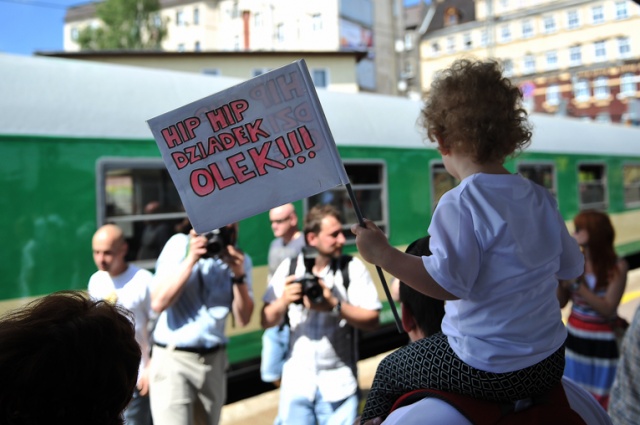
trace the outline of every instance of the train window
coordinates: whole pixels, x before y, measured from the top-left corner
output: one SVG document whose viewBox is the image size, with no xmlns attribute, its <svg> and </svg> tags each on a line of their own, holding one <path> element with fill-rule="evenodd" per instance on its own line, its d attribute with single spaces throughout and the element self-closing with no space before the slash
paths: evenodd
<svg viewBox="0 0 640 425">
<path fill-rule="evenodd" d="M 437 204 L 444 193 L 458 185 L 459 181 L 447 172 L 443 163 L 441 162 L 435 162 L 431 164 L 431 201 L 432 213 L 435 209 Z"/>
<path fill-rule="evenodd" d="M 387 193 L 386 184 L 386 165 L 382 162 L 345 162 L 344 164 L 355 198 L 364 217 L 375 222 L 388 235 Z M 347 243 L 354 243 L 355 237 L 350 230 L 351 224 L 359 222 L 345 186 L 341 186 L 310 197 L 306 199 L 305 212 L 316 205 L 325 204 L 331 204 L 339 210 L 342 216 L 344 224 L 343 228 Z"/>
<path fill-rule="evenodd" d="M 640 207 L 640 164 L 628 164 L 623 166 L 624 201 L 625 203 L 625 207 Z"/>
<path fill-rule="evenodd" d="M 542 164 L 538 163 L 534 164 L 530 163 L 520 163 L 518 166 L 518 173 L 524 177 L 544 187 L 550 191 L 553 196 L 557 198 L 556 182 L 555 175 L 555 168 L 553 164 Z"/>
<path fill-rule="evenodd" d="M 177 191 L 161 159 L 144 159 L 104 158 L 98 161 L 97 172 L 97 195 L 98 226 L 108 223 L 114 223 L 122 228 L 129 246 L 128 260 L 146 268 L 153 268 L 160 251 L 170 236 L 178 231 L 183 231 L 189 223 Z"/>
<path fill-rule="evenodd" d="M 608 206 L 607 199 L 607 188 L 606 169 L 604 164 L 580 164 L 578 169 L 579 191 L 579 206 L 580 210 L 591 209 L 605 210 Z"/>
</svg>

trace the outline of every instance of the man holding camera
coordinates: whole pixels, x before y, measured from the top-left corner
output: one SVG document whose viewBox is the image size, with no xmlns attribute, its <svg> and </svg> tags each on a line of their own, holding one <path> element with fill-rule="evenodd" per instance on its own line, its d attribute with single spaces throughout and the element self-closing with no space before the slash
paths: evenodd
<svg viewBox="0 0 640 425">
<path fill-rule="evenodd" d="M 151 295 L 153 310 L 160 313 L 154 333 L 153 360 L 151 370 L 151 410 L 155 425 L 169 425 L 193 423 L 212 425 L 218 424 L 222 407 L 226 398 L 226 372 L 227 364 L 225 326 L 227 316 L 231 311 L 236 324 L 243 327 L 249 322 L 254 307 L 251 281 L 252 263 L 250 257 L 235 247 L 238 227 L 235 223 L 204 235 L 197 235 L 193 229 L 188 235 L 180 233 L 171 237 L 158 258 L 155 277 Z"/>
<path fill-rule="evenodd" d="M 287 319 L 291 330 L 289 355 L 283 367 L 279 416 L 283 424 L 352 424 L 357 416 L 358 404 L 357 362 L 358 358 L 355 329 L 369 330 L 378 327 L 381 305 L 372 279 L 364 264 L 355 257 L 345 263 L 342 249 L 345 242 L 339 211 L 329 205 L 313 207 L 305 217 L 304 230 L 307 246 L 315 249 L 314 255 L 310 255 L 308 250 L 294 259 L 296 266 L 291 268 L 291 259 L 283 260 L 270 281 L 264 297 L 265 305 L 262 311 L 262 327 L 267 328 L 273 326 Z"/>
</svg>

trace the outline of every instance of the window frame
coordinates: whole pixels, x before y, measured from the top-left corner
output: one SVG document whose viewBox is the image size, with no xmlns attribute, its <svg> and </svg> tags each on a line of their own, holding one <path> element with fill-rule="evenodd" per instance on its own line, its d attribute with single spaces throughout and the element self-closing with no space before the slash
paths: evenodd
<svg viewBox="0 0 640 425">
<path fill-rule="evenodd" d="M 609 203 L 608 178 L 607 175 L 608 171 L 606 162 L 600 161 L 581 161 L 576 164 L 577 178 L 577 197 L 579 210 L 594 209 L 602 211 L 607 210 Z M 581 193 L 584 187 L 590 185 L 602 187 L 603 200 L 601 201 L 587 203 L 583 202 L 583 197 Z M 599 180 L 585 181 L 581 181 L 581 167 L 597 167 L 601 168 L 601 177 Z"/>
<path fill-rule="evenodd" d="M 142 211 L 135 211 L 129 214 L 114 215 L 108 216 L 107 211 L 107 172 L 120 169 L 137 171 L 156 170 L 166 173 L 166 180 L 172 185 L 179 200 L 179 195 L 171 178 L 162 158 L 140 157 L 136 158 L 126 157 L 101 157 L 96 162 L 96 223 L 98 228 L 107 223 L 114 223 L 120 226 L 126 234 L 133 234 L 135 223 L 141 223 L 150 220 L 154 221 L 169 220 L 180 220 L 188 218 L 186 211 L 176 212 L 169 212 L 153 214 L 146 214 Z M 157 258 L 138 260 L 131 260 L 131 262 L 141 267 L 149 269 L 153 268 Z M 143 206 L 136 204 L 142 210 Z M 138 202 L 142 204 L 147 201 Z"/>
<path fill-rule="evenodd" d="M 606 76 L 597 76 L 593 81 L 593 92 L 594 98 L 601 100 L 603 99 L 607 99 L 610 95 L 609 78 Z"/>
<path fill-rule="evenodd" d="M 342 161 L 349 176 L 349 167 L 368 166 L 379 167 L 380 177 L 381 182 L 375 183 L 366 183 L 362 184 L 354 183 L 354 179 L 350 178 L 351 184 L 351 188 L 354 194 L 359 191 L 368 190 L 380 190 L 380 208 L 381 220 L 372 220 L 389 238 L 391 231 L 389 215 L 388 169 L 386 161 L 381 159 L 345 159 Z M 343 213 L 342 219 L 343 223 L 342 227 L 346 240 L 344 245 L 355 245 L 355 237 L 350 230 L 351 226 L 358 221 L 353 206 L 346 211 L 354 216 L 349 216 Z M 309 197 L 303 199 L 303 207 L 305 216 L 312 207 L 321 204 L 312 202 L 315 197 L 327 193 L 335 192 L 345 194 L 341 199 L 347 199 L 351 201 L 346 186 L 339 186 Z M 362 205 L 357 205 L 361 211 L 367 211 Z M 342 214 L 343 209 L 339 208 Z M 365 217 L 371 220 L 372 217 Z"/>
<path fill-rule="evenodd" d="M 623 188 L 624 206 L 627 208 L 640 208 L 640 162 L 626 162 L 622 164 L 623 172 Z M 633 167 L 638 169 L 638 174 L 639 176 L 637 182 L 635 181 L 627 185 L 625 169 L 628 167 Z M 631 190 L 637 191 L 638 195 L 637 198 L 639 199 L 630 201 L 627 192 Z"/>
<path fill-rule="evenodd" d="M 433 212 L 442 196 L 445 193 L 454 188 L 461 182 L 447 172 L 443 160 L 432 160 L 429 164 L 429 178 L 430 200 L 431 212 Z M 452 181 L 454 184 L 449 188 L 445 190 L 438 197 L 437 194 L 438 190 L 435 186 L 436 182 L 441 182 L 441 179 L 435 177 L 435 170 L 438 169 L 438 175 L 444 176 L 445 184 Z"/>
<path fill-rule="evenodd" d="M 596 25 L 601 24 L 605 22 L 604 15 L 604 9 L 603 5 L 596 5 L 591 7 L 591 14 L 592 24 Z"/>
<path fill-rule="evenodd" d="M 580 27 L 580 16 L 578 10 L 571 10 L 567 11 L 567 28 L 571 30 L 576 29 Z"/>
<path fill-rule="evenodd" d="M 516 166 L 517 173 L 539 185 L 547 189 L 558 202 L 559 203 L 558 195 L 557 174 L 557 169 L 556 164 L 552 161 L 545 161 L 527 160 L 522 161 L 518 161 Z M 551 172 L 551 187 L 547 187 L 543 182 L 538 181 L 538 179 L 532 179 L 523 174 L 522 169 L 526 167 L 529 168 L 533 168 L 535 173 L 540 173 L 540 169 L 543 168 L 549 167 Z"/>
<path fill-rule="evenodd" d="M 569 62 L 570 66 L 578 66 L 582 65 L 582 45 L 577 44 L 579 45 L 574 45 L 569 47 Z"/>
</svg>

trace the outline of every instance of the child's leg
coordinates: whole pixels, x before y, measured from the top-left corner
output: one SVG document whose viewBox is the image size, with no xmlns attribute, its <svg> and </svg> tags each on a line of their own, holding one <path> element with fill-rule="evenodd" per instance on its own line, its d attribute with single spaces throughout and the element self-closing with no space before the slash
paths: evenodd
<svg viewBox="0 0 640 425">
<path fill-rule="evenodd" d="M 447 338 L 441 332 L 430 337 L 412 343 L 394 352 L 380 362 L 361 418 L 362 423 L 377 417 L 386 417 L 393 404 L 401 395 L 416 389 L 435 389 L 457 393 L 487 400 L 506 402 L 519 400 L 547 392 L 561 380 L 564 367 L 564 346 L 542 362 L 524 369 L 502 374 L 486 372 L 471 367 L 458 358 L 449 345 Z"/>
</svg>

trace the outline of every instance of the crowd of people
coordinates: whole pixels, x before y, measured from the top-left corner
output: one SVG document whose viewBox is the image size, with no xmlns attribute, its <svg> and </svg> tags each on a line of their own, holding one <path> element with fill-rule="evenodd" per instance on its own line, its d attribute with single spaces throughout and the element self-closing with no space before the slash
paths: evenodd
<svg viewBox="0 0 640 425">
<path fill-rule="evenodd" d="M 574 234 L 569 233 L 552 193 L 504 167 L 505 160 L 526 148 L 532 136 L 520 90 L 504 77 L 496 61 L 458 60 L 435 78 L 421 115 L 427 137 L 437 145 L 447 171 L 461 183 L 443 195 L 433 213 L 427 236 L 414 241 L 404 253 L 390 245 L 385 234 L 371 221 L 351 227 L 360 257 L 397 278 L 394 290 L 402 304 L 402 324 L 412 342 L 388 355 L 379 365 L 363 410 L 357 377 L 358 333 L 379 326 L 381 304 L 375 284 L 362 259 L 342 253 L 346 241 L 340 212 L 330 204 L 311 207 L 300 226 L 292 203 L 269 210 L 274 240 L 268 249 L 268 276 L 264 294 L 254 294 L 252 258 L 238 246 L 238 222 L 201 236 L 191 228 L 174 234 L 160 247 L 153 274 L 126 261 L 128 246 L 122 230 L 112 223 L 98 228 L 91 241 L 96 271 L 88 280 L 88 297 L 78 292 L 54 293 L 0 319 L 0 424 L 78 423 L 143 425 L 218 424 L 227 393 L 227 318 L 239 327 L 247 326 L 256 309 L 255 295 L 262 297 L 259 320 L 264 329 L 260 377 L 281 390 L 276 424 L 398 424 L 541 423 L 632 424 L 639 418 L 640 311 L 636 314 L 620 346 L 619 330 L 624 321 L 616 314 L 626 286 L 628 264 L 614 253 L 614 228 L 606 213 L 585 210 L 574 216 Z M 571 301 L 571 313 L 565 326 L 560 310 Z"/>
</svg>

